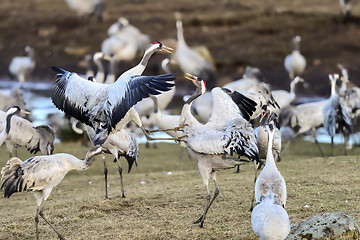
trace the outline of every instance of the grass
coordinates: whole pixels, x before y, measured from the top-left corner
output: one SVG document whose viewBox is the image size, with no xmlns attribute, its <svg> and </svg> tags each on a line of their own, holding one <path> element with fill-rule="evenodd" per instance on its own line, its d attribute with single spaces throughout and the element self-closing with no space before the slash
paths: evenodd
<svg viewBox="0 0 360 240">
<path fill-rule="evenodd" d="M 189 160 L 185 151 L 181 162 L 179 159 L 180 147 L 174 144 L 158 143 L 156 148 L 147 149 L 144 145 L 140 146 L 139 166 L 124 176 L 126 198 L 122 199 L 116 164 L 107 156 L 107 163 L 109 170 L 109 193 L 112 200 L 104 200 L 103 164 L 99 157 L 86 172 L 70 172 L 53 191 L 46 203 L 45 214 L 67 239 L 241 239 L 258 239 L 252 230 L 249 209 L 253 186 L 253 164 L 248 164 L 240 168 L 242 173 L 236 174 L 231 170 L 219 172 L 217 177 L 221 193 L 209 211 L 203 230 L 192 224 L 202 213 L 205 196 L 205 188 L 197 169 L 196 160 Z M 360 174 L 358 148 L 351 151 L 348 156 L 320 157 L 318 150 L 312 143 L 296 140 L 285 153 L 282 162 L 276 164 L 286 180 L 288 191 L 287 210 L 292 224 L 321 212 L 344 211 L 360 223 L 360 210 L 358 202 Z M 35 209 L 35 200 L 31 193 L 16 193 L 9 199 L 0 199 L 0 239 L 35 239 L 34 219 Z M 56 144 L 55 152 L 68 152 L 82 158 L 88 150 L 79 143 Z M 40 219 L 40 239 L 56 239 L 56 234 Z M 3 166 L 8 159 L 6 150 L 3 146 L 0 150 L 0 165 Z M 19 155 L 23 160 L 31 155 L 24 150 L 20 150 Z M 330 150 L 328 145 L 323 144 L 324 150 L 327 154 Z M 122 160 L 123 167 L 127 170 L 126 161 Z M 341 148 L 337 147 L 336 155 L 340 153 Z"/>
</svg>

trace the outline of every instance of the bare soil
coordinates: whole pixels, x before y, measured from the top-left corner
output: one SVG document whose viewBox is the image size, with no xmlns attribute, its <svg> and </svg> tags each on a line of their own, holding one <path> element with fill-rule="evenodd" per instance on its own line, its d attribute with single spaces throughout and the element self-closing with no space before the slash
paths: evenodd
<svg viewBox="0 0 360 240">
<path fill-rule="evenodd" d="M 345 24 L 341 16 L 337 1 L 319 0 L 299 0 L 289 1 L 285 0 L 249 1 L 240 0 L 212 1 L 204 0 L 192 1 L 188 0 L 176 1 L 159 0 L 155 1 L 145 0 L 105 0 L 106 6 L 104 22 L 99 22 L 94 18 L 87 19 L 78 17 L 70 10 L 63 0 L 16 0 L 3 0 L 0 9 L 0 77 L 7 77 L 9 64 L 13 55 L 24 55 L 24 47 L 31 44 L 36 50 L 37 66 L 30 80 L 54 80 L 54 74 L 50 68 L 51 65 L 61 66 L 72 71 L 85 72 L 84 67 L 80 63 L 85 53 L 92 53 L 100 50 L 101 43 L 107 36 L 107 28 L 121 16 L 128 18 L 131 23 L 150 36 L 152 40 L 162 40 L 176 38 L 174 11 L 183 12 L 186 42 L 191 46 L 204 45 L 210 49 L 216 64 L 218 84 L 222 84 L 240 77 L 246 65 L 257 66 L 262 70 L 267 82 L 271 83 L 274 88 L 288 89 L 288 76 L 283 65 L 284 58 L 292 49 L 291 40 L 293 36 L 299 34 L 302 38 L 301 51 L 307 60 L 307 67 L 303 77 L 310 83 L 308 88 L 299 89 L 304 96 L 318 95 L 329 96 L 328 74 L 337 72 L 336 64 L 339 62 L 349 68 L 351 80 L 359 84 L 360 69 L 359 65 L 360 41 L 360 5 L 356 3 L 353 12 L 353 18 Z M 159 74 L 159 62 L 165 55 L 157 54 L 152 58 L 146 74 Z M 135 64 L 138 59 L 132 63 L 127 63 L 126 67 Z"/>
</svg>

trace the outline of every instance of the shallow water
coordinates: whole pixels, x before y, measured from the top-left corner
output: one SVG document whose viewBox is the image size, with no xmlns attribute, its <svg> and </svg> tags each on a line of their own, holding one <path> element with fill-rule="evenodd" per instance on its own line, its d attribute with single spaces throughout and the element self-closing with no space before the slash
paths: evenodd
<svg viewBox="0 0 360 240">
<path fill-rule="evenodd" d="M 30 118 L 35 127 L 44 124 L 49 124 L 47 120 L 49 114 L 55 114 L 62 118 L 63 118 L 65 114 L 62 111 L 58 110 L 52 102 L 50 97 L 53 87 L 51 82 L 25 82 L 23 90 L 23 94 L 26 105 L 26 109 L 31 112 Z M 0 79 L 0 89 L 7 94 L 10 94 L 12 88 L 20 86 L 18 82 L 5 79 Z M 332 142 L 330 138 L 322 127 L 318 131 L 317 140 L 322 143 L 329 143 Z M 360 136 L 359 134 L 353 134 L 350 139 L 349 144 L 354 144 L 359 142 Z M 335 144 L 341 144 L 345 141 L 342 136 L 338 134 L 335 136 L 334 141 Z M 152 133 L 152 137 L 169 137 L 169 135 L 163 132 Z M 316 101 L 322 98 L 302 98 L 301 102 L 307 102 Z M 138 137 L 138 142 L 143 143 L 147 142 L 145 136 L 140 136 L 142 137 Z M 313 137 L 307 136 L 303 138 L 308 141 L 314 141 Z M 165 142 L 174 143 L 174 141 L 156 141 L 159 142 Z"/>
</svg>

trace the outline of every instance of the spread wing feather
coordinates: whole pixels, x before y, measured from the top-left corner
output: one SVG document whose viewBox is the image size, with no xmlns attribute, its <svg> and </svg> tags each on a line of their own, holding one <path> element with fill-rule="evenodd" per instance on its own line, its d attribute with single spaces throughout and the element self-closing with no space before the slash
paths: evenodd
<svg viewBox="0 0 360 240">
<path fill-rule="evenodd" d="M 57 67 L 52 67 L 55 71 L 59 72 L 52 96 L 52 100 L 56 107 L 82 122 L 94 128 L 101 128 L 110 132 L 112 128 L 115 128 L 118 122 L 123 118 L 130 108 L 143 99 L 149 97 L 150 94 L 157 95 L 164 91 L 169 91 L 175 84 L 170 82 L 175 80 L 175 74 L 170 74 L 155 76 L 141 76 L 135 75 L 109 85 L 92 82 L 80 77 L 76 73 L 72 73 Z"/>
</svg>

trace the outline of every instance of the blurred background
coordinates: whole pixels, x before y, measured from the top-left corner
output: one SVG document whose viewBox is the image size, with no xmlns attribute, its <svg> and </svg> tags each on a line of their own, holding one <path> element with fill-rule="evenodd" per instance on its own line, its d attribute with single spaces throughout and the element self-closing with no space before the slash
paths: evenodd
<svg viewBox="0 0 360 240">
<path fill-rule="evenodd" d="M 201 0 L 195 1 L 187 0 L 177 1 L 155 0 L 96 0 L 84 1 L 91 3 L 89 7 L 80 0 L 2 0 L 0 11 L 0 86 L 7 95 L 12 94 L 12 88 L 18 86 L 17 76 L 11 73 L 9 66 L 14 56 L 26 56 L 25 46 L 32 46 L 33 52 L 34 69 L 27 75 L 23 88 L 26 108 L 36 112 L 32 117 L 34 121 L 42 122 L 52 114 L 58 113 L 49 99 L 52 88 L 51 83 L 55 81 L 55 72 L 51 71 L 51 66 L 58 66 L 85 75 L 88 65 L 96 74 L 97 68 L 91 58 L 87 65 L 85 55 L 102 51 L 102 43 L 111 36 L 108 29 L 120 19 L 124 18 L 141 33 L 148 36 L 148 42 L 159 41 L 175 49 L 177 40 L 174 12 L 180 12 L 182 16 L 185 42 L 191 47 L 204 47 L 209 51 L 217 86 L 221 86 L 242 77 L 247 66 L 258 67 L 261 71 L 265 82 L 269 83 L 272 89 L 282 89 L 289 90 L 289 75 L 284 66 L 284 59 L 293 49 L 293 37 L 297 35 L 301 36 L 300 51 L 308 63 L 301 75 L 307 84 L 299 84 L 296 90 L 298 98 L 324 98 L 330 95 L 329 73 L 340 73 L 337 63 L 341 63 L 348 71 L 350 82 L 359 85 L 360 21 L 360 5 L 352 2 L 351 12 L 345 13 L 338 0 L 259 0 L 255 1 L 233 0 Z M 184 82 L 182 74 L 177 76 L 175 96 L 169 107 L 181 107 L 182 97 L 186 94 L 192 93 L 194 87 Z M 143 75 L 164 74 L 161 63 L 169 54 L 157 53 L 152 56 Z M 139 62 L 144 53 L 143 49 L 138 49 L 133 58 L 117 60 L 115 71 L 117 76 Z M 102 60 L 105 75 L 110 72 L 110 62 Z M 169 70 L 182 73 L 175 63 Z"/>
</svg>

